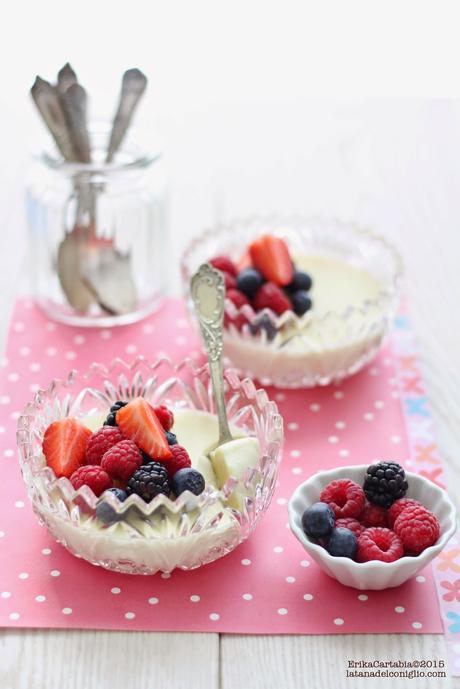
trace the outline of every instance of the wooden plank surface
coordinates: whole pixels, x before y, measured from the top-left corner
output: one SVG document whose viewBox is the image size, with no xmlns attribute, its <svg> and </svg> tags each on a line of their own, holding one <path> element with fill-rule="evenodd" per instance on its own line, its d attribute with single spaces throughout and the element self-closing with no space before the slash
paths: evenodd
<svg viewBox="0 0 460 689">
<path fill-rule="evenodd" d="M 15 630 L 4 631 L 0 636 L 0 688 L 5 689 L 145 689 L 176 687 L 191 689 L 214 689 L 218 686 L 219 666 L 219 638 L 217 634 L 199 634 L 123 632 L 32 630 Z"/>
</svg>

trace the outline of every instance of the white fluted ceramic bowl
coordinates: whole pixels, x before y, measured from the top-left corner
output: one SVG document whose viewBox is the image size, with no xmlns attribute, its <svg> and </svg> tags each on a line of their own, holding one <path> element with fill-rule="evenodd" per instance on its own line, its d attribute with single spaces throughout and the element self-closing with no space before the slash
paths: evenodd
<svg viewBox="0 0 460 689">
<path fill-rule="evenodd" d="M 318 501 L 322 489 L 333 480 L 348 478 L 362 486 L 368 465 L 355 465 L 316 473 L 296 489 L 289 502 L 289 520 L 292 532 L 323 571 L 343 584 L 362 590 L 380 590 L 400 585 L 415 575 L 440 553 L 456 529 L 456 510 L 446 492 L 424 477 L 411 472 L 406 472 L 409 488 L 406 496 L 416 499 L 435 514 L 440 523 L 441 531 L 439 539 L 434 545 L 427 548 L 418 556 L 405 556 L 392 563 L 373 561 L 359 563 L 345 557 L 334 557 L 323 547 L 310 540 L 303 531 L 301 523 L 302 514 L 307 507 Z"/>
</svg>

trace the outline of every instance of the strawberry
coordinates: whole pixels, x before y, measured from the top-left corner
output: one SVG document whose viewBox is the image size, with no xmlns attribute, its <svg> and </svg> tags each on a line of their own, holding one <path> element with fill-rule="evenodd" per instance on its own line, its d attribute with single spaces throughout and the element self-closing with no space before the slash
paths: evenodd
<svg viewBox="0 0 460 689">
<path fill-rule="evenodd" d="M 249 250 L 253 266 L 262 273 L 267 280 L 273 282 L 279 286 L 286 286 L 292 281 L 293 275 L 293 265 L 286 242 L 281 238 L 270 235 L 262 235 L 250 244 Z"/>
<path fill-rule="evenodd" d="M 248 249 L 247 249 L 240 258 L 237 263 L 237 269 L 238 273 L 247 268 L 252 266 L 251 256 Z"/>
<path fill-rule="evenodd" d="M 225 273 L 227 273 L 235 277 L 236 277 L 237 273 L 237 269 L 235 265 L 231 259 L 226 256 L 220 255 L 212 258 L 209 262 L 213 267 Z"/>
<path fill-rule="evenodd" d="M 142 450 L 151 457 L 157 460 L 163 460 L 170 459 L 172 455 L 162 426 L 151 405 L 143 397 L 138 397 L 117 411 L 116 419 L 118 426 L 125 437 L 131 440 Z"/>
<path fill-rule="evenodd" d="M 85 463 L 85 459 L 87 443 L 89 438 L 92 434 L 91 430 L 75 419 L 71 417 L 68 417 L 51 423 L 46 430 L 44 435 L 42 448 L 46 459 L 47 464 L 54 472 L 57 478 L 64 476 L 68 478 L 81 466 Z"/>
<path fill-rule="evenodd" d="M 288 299 L 284 293 L 277 285 L 272 282 L 265 282 L 258 290 L 255 295 L 252 303 L 255 310 L 259 311 L 265 308 L 269 308 L 277 314 L 279 315 L 292 308 L 290 301 Z"/>
</svg>

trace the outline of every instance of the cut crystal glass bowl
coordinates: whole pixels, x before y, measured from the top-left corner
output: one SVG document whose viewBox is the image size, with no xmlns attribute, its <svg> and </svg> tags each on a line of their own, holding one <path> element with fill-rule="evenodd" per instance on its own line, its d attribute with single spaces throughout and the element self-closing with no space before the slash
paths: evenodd
<svg viewBox="0 0 460 689">
<path fill-rule="evenodd" d="M 363 301 L 361 308 L 351 305 L 342 312 L 329 311 L 321 315 L 316 314 L 314 309 L 299 317 L 292 310 L 278 316 L 270 308 L 256 314 L 249 304 L 237 309 L 230 300 L 226 300 L 226 312 L 229 323 L 224 331 L 224 354 L 245 375 L 258 380 L 264 385 L 293 388 L 325 385 L 342 379 L 357 372 L 374 357 L 389 329 L 399 301 L 399 289 L 403 270 L 400 255 L 386 240 L 370 231 L 337 220 L 269 217 L 238 220 L 228 225 L 214 227 L 198 236 L 185 248 L 181 263 L 184 292 L 190 314 L 194 319 L 189 287 L 191 277 L 201 264 L 218 255 L 226 255 L 237 262 L 252 240 L 265 232 L 285 238 L 292 255 L 321 255 L 340 260 L 367 271 L 379 282 L 381 288 L 377 297 Z M 232 322 L 241 314 L 248 322 L 239 329 Z"/>
<path fill-rule="evenodd" d="M 72 371 L 65 380 L 53 380 L 47 389 L 38 392 L 19 418 L 17 434 L 21 470 L 34 511 L 53 537 L 75 555 L 107 569 L 134 574 L 152 574 L 158 571 L 169 572 L 175 568 L 192 569 L 213 561 L 228 553 L 249 536 L 268 507 L 275 487 L 283 444 L 283 423 L 275 403 L 269 400 L 264 390 L 257 390 L 249 379 L 241 380 L 234 370 L 225 370 L 226 405 L 230 423 L 259 440 L 260 460 L 256 469 L 248 469 L 239 482 L 231 477 L 220 490 L 209 485 L 199 497 L 187 491 L 174 500 L 160 494 L 147 504 L 138 495 L 131 495 L 123 504 L 112 494 L 105 493 L 102 499 L 113 512 L 114 517 L 110 524 L 103 524 L 96 514 L 98 499 L 88 486 L 75 490 L 67 478 L 57 479 L 42 455 L 42 441 L 45 430 L 52 421 L 68 416 L 80 418 L 103 413 L 118 399 L 129 400 L 141 395 L 153 404 L 165 403 L 174 409 L 185 408 L 215 413 L 215 409 L 208 366 L 198 367 L 188 359 L 176 363 L 163 356 L 152 363 L 140 356 L 131 364 L 115 358 L 108 366 L 94 363 L 87 372 Z M 236 487 L 244 493 L 241 511 L 228 507 L 225 500 Z"/>
</svg>

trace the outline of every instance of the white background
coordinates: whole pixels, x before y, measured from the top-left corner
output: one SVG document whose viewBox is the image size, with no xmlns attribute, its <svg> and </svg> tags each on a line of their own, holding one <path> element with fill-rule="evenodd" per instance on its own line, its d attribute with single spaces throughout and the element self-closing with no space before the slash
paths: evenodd
<svg viewBox="0 0 460 689">
<path fill-rule="evenodd" d="M 23 273 L 26 236 L 23 209 L 24 187 L 32 152 L 47 139 L 27 93 L 37 73 L 51 81 L 64 62 L 70 60 L 91 96 L 91 115 L 110 118 L 115 105 L 122 71 L 138 65 L 150 78 L 149 91 L 139 113 L 139 137 L 147 142 L 155 131 L 162 136 L 171 185 L 171 229 L 175 252 L 168 257 L 175 269 L 184 240 L 212 223 L 247 214 L 294 213 L 334 215 L 371 225 L 394 241 L 404 255 L 407 271 L 406 285 L 440 443 L 452 476 L 451 492 L 458 497 L 459 468 L 460 386 L 460 105 L 451 98 L 460 96 L 460 46 L 457 2 L 324 0 L 295 2 L 193 0 L 154 2 L 34 2 L 21 1 L 2 5 L 0 47 L 0 337 L 5 334 L 7 313 Z M 10 631 L 2 635 L 9 660 L 6 678 L 8 689 L 29 688 L 32 669 L 39 666 L 40 687 L 124 687 L 136 677 L 135 687 L 181 686 L 268 689 L 306 686 L 307 678 L 315 677 L 315 686 L 353 686 L 339 675 L 348 658 L 430 659 L 444 656 L 442 636 L 378 637 L 243 638 L 196 635 L 128 635 Z M 200 659 L 199 672 L 176 661 L 186 654 L 190 662 Z M 121 673 L 111 671 L 119 658 L 124 659 Z M 435 686 L 453 687 L 448 679 Z M 200 660 L 206 656 L 206 677 Z M 406 684 L 392 680 L 393 689 Z"/>
</svg>

